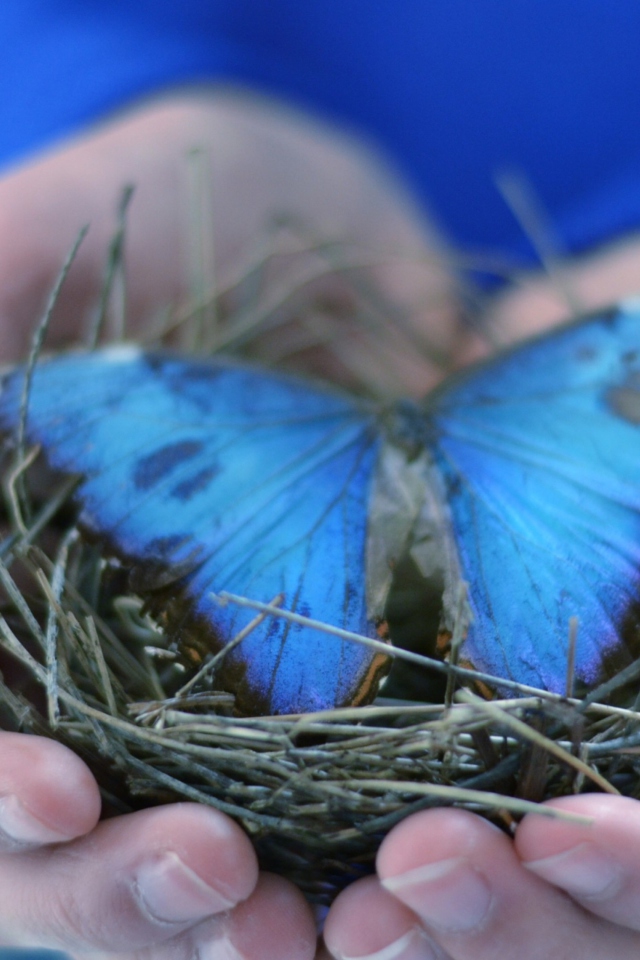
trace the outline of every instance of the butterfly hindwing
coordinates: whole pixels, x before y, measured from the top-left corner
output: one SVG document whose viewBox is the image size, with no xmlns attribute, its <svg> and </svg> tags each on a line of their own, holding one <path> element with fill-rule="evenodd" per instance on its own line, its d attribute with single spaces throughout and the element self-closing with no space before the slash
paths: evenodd
<svg viewBox="0 0 640 960">
<path fill-rule="evenodd" d="M 168 607 L 170 632 L 193 638 L 194 632 L 222 647 L 255 616 L 255 611 L 219 605 L 210 595 L 224 590 L 268 603 L 282 593 L 286 608 L 357 632 L 373 633 L 367 615 L 363 580 L 368 494 L 379 442 L 371 413 L 336 395 L 307 387 L 300 382 L 214 361 L 188 361 L 123 347 L 84 355 L 63 356 L 37 364 L 29 396 L 27 439 L 42 444 L 53 468 L 83 476 L 79 496 L 82 524 L 107 542 L 109 547 L 152 580 L 155 569 L 161 584 L 177 579 Z M 279 713 L 321 709 L 363 699 L 381 661 L 364 646 L 269 617 L 225 659 L 221 675 L 231 677 L 241 710 L 251 713 Z M 6 378 L 0 398 L 0 427 L 15 431 L 24 379 L 20 370 Z"/>
<path fill-rule="evenodd" d="M 435 438 L 432 454 L 443 479 L 463 576 L 468 582 L 473 619 L 464 653 L 474 664 L 497 675 L 558 691 L 565 689 L 570 617 L 578 617 L 576 676 L 589 685 L 600 679 L 604 662 L 638 639 L 638 602 L 640 586 L 640 305 L 631 303 L 612 312 L 538 338 L 477 369 L 437 393 L 427 406 Z"/>
</svg>

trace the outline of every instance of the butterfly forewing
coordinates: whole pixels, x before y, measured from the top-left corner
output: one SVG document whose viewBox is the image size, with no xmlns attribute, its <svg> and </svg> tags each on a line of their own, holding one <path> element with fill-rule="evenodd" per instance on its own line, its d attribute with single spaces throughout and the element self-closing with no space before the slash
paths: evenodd
<svg viewBox="0 0 640 960">
<path fill-rule="evenodd" d="M 150 593 L 160 586 L 168 630 L 203 650 L 221 648 L 256 615 L 254 611 L 221 605 L 210 595 L 225 590 L 267 603 L 282 593 L 287 609 L 360 633 L 375 633 L 366 611 L 364 576 L 368 494 L 379 442 L 373 417 L 355 404 L 291 380 L 217 362 L 185 360 L 122 348 L 85 355 L 72 355 L 37 364 L 30 392 L 27 422 L 28 441 L 42 444 L 53 467 L 85 477 L 79 492 L 82 524 L 142 573 L 138 578 Z M 361 645 L 273 618 L 258 626 L 222 664 L 219 679 L 232 684 L 241 710 L 248 713 L 289 713 L 338 706 L 373 696 L 383 659 Z M 2 428 L 15 430 L 24 378 L 19 371 L 5 381 L 0 406 Z"/>
</svg>

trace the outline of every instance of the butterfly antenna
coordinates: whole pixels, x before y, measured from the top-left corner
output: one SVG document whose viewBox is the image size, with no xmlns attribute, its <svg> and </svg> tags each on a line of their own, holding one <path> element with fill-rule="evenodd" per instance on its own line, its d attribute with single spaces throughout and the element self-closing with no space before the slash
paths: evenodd
<svg viewBox="0 0 640 960">
<path fill-rule="evenodd" d="M 567 281 L 562 265 L 562 250 L 545 209 L 532 184 L 523 172 L 515 169 L 505 169 L 495 175 L 494 180 L 497 188 L 510 210 L 533 247 L 543 267 L 572 314 L 577 315 L 584 312 L 584 307 L 575 291 Z"/>
<path fill-rule="evenodd" d="M 134 185 L 127 185 L 123 190 L 117 208 L 117 223 L 115 232 L 109 245 L 103 283 L 95 316 L 86 337 L 87 347 L 91 350 L 95 349 L 106 324 L 108 314 L 111 310 L 114 320 L 114 337 L 115 341 L 124 339 L 126 320 L 126 291 L 124 253 L 127 213 L 135 189 Z"/>
</svg>

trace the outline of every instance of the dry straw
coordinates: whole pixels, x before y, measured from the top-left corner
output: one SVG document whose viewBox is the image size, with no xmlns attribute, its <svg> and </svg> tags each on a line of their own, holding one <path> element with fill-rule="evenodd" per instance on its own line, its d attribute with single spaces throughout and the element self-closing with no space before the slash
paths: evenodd
<svg viewBox="0 0 640 960">
<path fill-rule="evenodd" d="M 640 714 L 623 692 L 640 673 L 640 663 L 583 700 L 512 685 L 511 699 L 487 699 L 477 693 L 479 679 L 491 688 L 492 678 L 400 651 L 396 655 L 448 676 L 446 702 L 435 704 L 380 700 L 372 706 L 302 716 L 254 718 L 234 717 L 232 696 L 215 688 L 215 665 L 208 662 L 196 677 L 185 672 L 166 638 L 127 593 L 125 572 L 77 533 L 70 504 L 74 482 L 47 479 L 45 496 L 36 454 L 19 441 L 5 459 L 6 529 L 0 552 L 1 611 L 0 638 L 7 670 L 0 684 L 4 727 L 57 738 L 85 758 L 101 786 L 107 815 L 182 799 L 215 806 L 241 823 L 256 845 L 263 865 L 293 879 L 313 902 L 326 904 L 352 878 L 370 871 L 380 840 L 393 825 L 417 809 L 451 804 L 484 814 L 507 831 L 528 811 L 558 816 L 537 806 L 545 798 L 592 789 L 637 796 Z M 300 336 L 301 291 L 323 272 L 363 265 L 363 253 L 316 240 L 291 245 L 292 232 L 279 227 L 272 242 L 227 289 L 213 291 L 180 319 L 183 332 L 196 317 L 198 343 L 207 339 L 201 320 L 214 300 L 218 342 L 239 347 L 254 343 L 252 335 L 292 320 L 283 307 L 295 302 L 296 332 Z M 291 262 L 304 247 L 306 268 L 295 280 L 262 283 L 271 261 L 282 255 L 283 234 Z M 100 325 L 108 318 L 109 289 L 118 273 L 122 241 L 117 234 L 98 311 Z M 289 616 L 276 597 L 271 605 L 225 595 L 220 603 L 250 603 L 257 621 L 267 616 Z M 374 309 L 360 287 L 354 301 L 368 324 L 373 323 Z M 98 323 L 91 332 L 91 341 L 98 340 Z M 162 332 L 177 327 L 171 319 Z"/>
</svg>

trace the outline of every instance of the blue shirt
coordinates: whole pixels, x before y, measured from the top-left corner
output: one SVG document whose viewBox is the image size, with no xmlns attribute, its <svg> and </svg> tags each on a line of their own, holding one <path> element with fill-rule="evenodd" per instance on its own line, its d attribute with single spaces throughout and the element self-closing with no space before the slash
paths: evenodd
<svg viewBox="0 0 640 960">
<path fill-rule="evenodd" d="M 640 227 L 640 4 L 635 0 L 394 0 L 58 0 L 3 0 L 0 10 L 0 162 L 5 168 L 139 96 L 179 84 L 231 80 L 266 90 L 368 134 L 388 153 L 458 247 L 500 251 L 531 265 L 536 258 L 495 185 L 496 174 L 513 168 L 526 176 L 550 216 L 561 249 L 577 253 Z M 9 950 L 5 960 L 27 954 Z"/>
<path fill-rule="evenodd" d="M 533 263 L 534 255 L 495 185 L 495 176 L 506 168 L 524 172 L 551 218 L 561 251 L 578 252 L 640 226 L 640 6 L 636 0 L 536 0 L 446 0 L 213 0 L 3 0 L 0 19 L 0 163 L 10 164 L 140 95 L 177 84 L 227 79 L 264 89 L 361 130 L 378 141 L 458 246 L 501 251 Z"/>
</svg>

